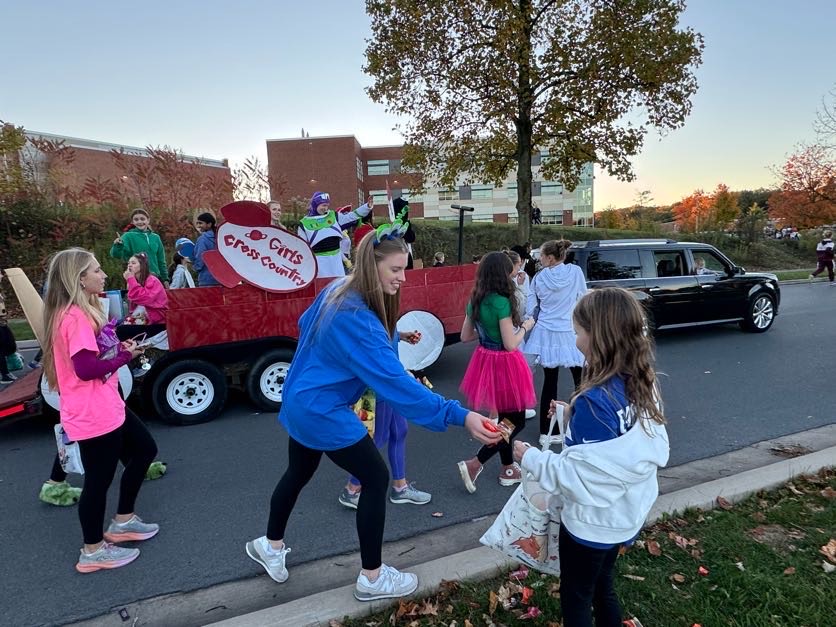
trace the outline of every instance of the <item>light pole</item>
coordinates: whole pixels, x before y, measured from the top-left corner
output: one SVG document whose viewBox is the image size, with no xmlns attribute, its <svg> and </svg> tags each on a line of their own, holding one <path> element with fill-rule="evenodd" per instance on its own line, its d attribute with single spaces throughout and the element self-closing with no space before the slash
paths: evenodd
<svg viewBox="0 0 836 627">
<path fill-rule="evenodd" d="M 458 248 L 458 265 L 462 265 L 463 261 L 463 235 L 464 213 L 465 211 L 472 212 L 476 209 L 471 206 L 466 206 L 455 204 L 451 204 L 451 210 L 459 212 Z"/>
</svg>

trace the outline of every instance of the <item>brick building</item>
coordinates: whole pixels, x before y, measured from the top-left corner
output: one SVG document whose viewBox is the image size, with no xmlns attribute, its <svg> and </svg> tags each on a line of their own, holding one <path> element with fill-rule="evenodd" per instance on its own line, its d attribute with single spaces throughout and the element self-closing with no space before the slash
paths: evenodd
<svg viewBox="0 0 836 627">
<path fill-rule="evenodd" d="M 473 206 L 475 210 L 467 219 L 475 221 L 516 222 L 517 189 L 515 171 L 501 186 L 461 184 L 449 189 L 428 184 L 423 194 L 414 197 L 409 194 L 414 175 L 401 172 L 402 146 L 363 147 L 353 135 L 323 137 L 307 137 L 267 140 L 268 171 L 272 179 L 284 181 L 284 189 L 280 199 L 286 203 L 293 197 L 308 200 L 314 191 L 328 191 L 331 195 L 335 206 L 362 204 L 369 193 L 375 198 L 375 206 L 385 207 L 387 179 L 394 198 L 401 196 L 409 200 L 412 218 L 458 220 L 458 213 L 450 210 L 450 204 L 459 203 Z M 584 167 L 580 185 L 572 192 L 565 191 L 561 183 L 540 179 L 539 174 L 541 163 L 548 158 L 548 153 L 538 151 L 533 157 L 533 204 L 540 208 L 544 223 L 568 224 L 592 224 L 593 164 Z M 385 215 L 385 208 L 376 208 L 376 215 Z M 278 188 L 272 193 L 279 195 Z"/>
</svg>

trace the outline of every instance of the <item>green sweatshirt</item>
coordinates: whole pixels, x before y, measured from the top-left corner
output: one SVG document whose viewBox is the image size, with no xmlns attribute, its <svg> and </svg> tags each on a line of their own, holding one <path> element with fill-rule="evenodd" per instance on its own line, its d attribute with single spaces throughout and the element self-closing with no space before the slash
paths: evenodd
<svg viewBox="0 0 836 627">
<path fill-rule="evenodd" d="M 121 235 L 122 244 L 114 243 L 110 250 L 110 256 L 127 261 L 130 257 L 142 252 L 147 253 L 150 271 L 162 281 L 169 281 L 164 248 L 160 236 L 152 231 L 141 231 L 135 227 Z"/>
</svg>

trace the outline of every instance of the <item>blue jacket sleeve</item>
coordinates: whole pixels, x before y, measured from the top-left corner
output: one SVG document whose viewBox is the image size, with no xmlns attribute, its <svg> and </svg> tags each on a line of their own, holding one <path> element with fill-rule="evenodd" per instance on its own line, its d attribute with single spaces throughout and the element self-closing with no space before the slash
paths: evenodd
<svg viewBox="0 0 836 627">
<path fill-rule="evenodd" d="M 363 308 L 352 312 L 344 311 L 333 317 L 333 333 L 329 333 L 331 340 L 339 344 L 339 350 L 355 375 L 368 387 L 374 390 L 377 396 L 386 401 L 409 421 L 433 431 L 444 431 L 450 425 L 463 426 L 467 410 L 456 401 L 446 399 L 430 391 L 408 374 L 399 360 L 391 341 L 383 326 L 370 310 Z"/>
<path fill-rule="evenodd" d="M 197 272 L 202 272 L 205 268 L 205 264 L 202 259 L 203 253 L 208 249 L 207 238 L 200 236 L 195 245 L 194 254 L 194 258 L 192 261 L 192 265 Z"/>
</svg>

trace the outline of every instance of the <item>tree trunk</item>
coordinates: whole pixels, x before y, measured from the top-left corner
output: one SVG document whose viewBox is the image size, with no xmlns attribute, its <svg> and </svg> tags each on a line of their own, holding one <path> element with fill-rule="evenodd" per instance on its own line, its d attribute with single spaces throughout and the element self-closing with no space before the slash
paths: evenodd
<svg viewBox="0 0 836 627">
<path fill-rule="evenodd" d="M 531 169 L 532 153 L 532 128 L 531 113 L 533 105 L 533 96 L 531 86 L 531 40 L 533 27 L 532 18 L 532 0 L 520 0 L 519 5 L 520 17 L 524 24 L 519 49 L 518 67 L 517 114 L 516 126 L 517 136 L 517 183 L 518 197 L 516 205 L 518 216 L 518 244 L 523 244 L 530 240 L 531 226 L 532 191 L 532 173 Z"/>
</svg>

